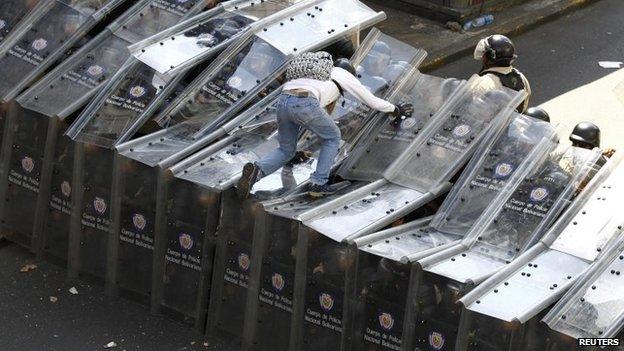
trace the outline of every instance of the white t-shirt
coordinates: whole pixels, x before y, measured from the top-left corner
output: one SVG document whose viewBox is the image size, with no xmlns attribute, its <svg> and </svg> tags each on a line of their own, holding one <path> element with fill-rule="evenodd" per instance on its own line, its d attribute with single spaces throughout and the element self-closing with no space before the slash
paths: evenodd
<svg viewBox="0 0 624 351">
<path fill-rule="evenodd" d="M 332 80 L 335 80 L 341 87 L 344 91 L 350 93 L 361 102 L 378 111 L 385 112 L 393 112 L 395 108 L 394 104 L 373 95 L 357 78 L 347 71 L 341 68 L 333 67 L 331 75 L 332 81 L 323 81 L 305 78 L 292 80 L 284 84 L 283 91 L 294 90 L 304 90 L 309 92 L 318 99 L 322 107 L 328 106 L 340 97 L 340 92 L 337 86 Z"/>
<path fill-rule="evenodd" d="M 481 83 L 488 87 L 490 89 L 499 89 L 503 87 L 503 85 L 499 77 L 494 74 L 486 74 L 481 77 L 482 78 Z M 522 111 L 525 112 L 529 107 L 529 100 L 532 93 L 531 88 L 529 82 L 525 76 L 520 72 L 518 72 L 523 82 L 525 87 L 525 91 L 527 94 L 527 98 L 523 101 L 522 106 Z M 506 75 L 511 73 L 513 69 L 512 67 L 491 67 L 484 72 L 495 72 Z"/>
</svg>

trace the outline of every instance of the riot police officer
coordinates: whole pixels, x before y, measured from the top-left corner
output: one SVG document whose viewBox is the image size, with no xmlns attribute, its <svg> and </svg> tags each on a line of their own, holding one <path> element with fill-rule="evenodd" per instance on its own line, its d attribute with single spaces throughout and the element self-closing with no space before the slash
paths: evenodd
<svg viewBox="0 0 624 351">
<path fill-rule="evenodd" d="M 479 41 L 474 52 L 474 58 L 481 61 L 483 66 L 479 74 L 483 79 L 483 83 L 486 87 L 494 89 L 499 88 L 503 86 L 516 91 L 524 90 L 528 94 L 526 99 L 517 107 L 517 111 L 522 113 L 526 111 L 529 105 L 529 99 L 531 94 L 531 90 L 529 82 L 521 72 L 511 65 L 517 57 L 515 53 L 515 47 L 512 41 L 505 36 L 496 34 L 485 38 Z"/>
<path fill-rule="evenodd" d="M 545 122 L 550 123 L 550 117 L 549 115 L 543 108 L 539 107 L 530 107 L 532 108 L 528 108 L 524 114 L 528 116 Z"/>
<path fill-rule="evenodd" d="M 577 124 L 574 128 L 569 138 L 572 142 L 574 146 L 589 149 L 600 148 L 601 140 L 601 132 L 599 127 L 593 123 L 585 121 Z M 607 149 L 603 150 L 603 159 L 599 162 L 601 166 L 605 163 L 607 158 L 611 158 L 615 153 L 615 151 L 612 147 Z"/>
</svg>

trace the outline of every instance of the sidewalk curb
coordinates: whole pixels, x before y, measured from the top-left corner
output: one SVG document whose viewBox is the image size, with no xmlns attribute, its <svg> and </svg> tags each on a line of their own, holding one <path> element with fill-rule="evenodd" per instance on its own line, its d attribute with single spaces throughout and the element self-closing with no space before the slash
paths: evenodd
<svg viewBox="0 0 624 351">
<path fill-rule="evenodd" d="M 537 16 L 534 12 L 527 12 L 512 20 L 496 25 L 490 26 L 485 32 L 481 31 L 476 32 L 467 38 L 479 38 L 493 34 L 502 34 L 512 36 L 528 31 L 542 24 L 559 18 L 577 9 L 587 6 L 601 0 L 561 0 L 542 9 Z M 430 52 L 424 63 L 420 66 L 420 70 L 424 72 L 430 71 L 449 63 L 469 53 L 473 50 L 475 43 L 473 40 L 462 40 L 461 42 L 451 44 L 442 49 L 437 50 Z"/>
</svg>

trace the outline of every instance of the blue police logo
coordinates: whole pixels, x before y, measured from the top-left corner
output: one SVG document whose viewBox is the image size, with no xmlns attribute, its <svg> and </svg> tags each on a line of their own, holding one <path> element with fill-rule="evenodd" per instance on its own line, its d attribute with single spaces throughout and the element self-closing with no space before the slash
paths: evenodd
<svg viewBox="0 0 624 351">
<path fill-rule="evenodd" d="M 530 197 L 531 201 L 535 202 L 539 202 L 544 200 L 549 194 L 549 192 L 546 188 L 542 187 L 538 187 L 538 188 L 533 189 L 530 194 Z"/>
<path fill-rule="evenodd" d="M 320 305 L 324 311 L 328 312 L 331 311 L 334 305 L 334 300 L 332 296 L 330 294 L 326 293 L 321 293 L 319 296 L 319 301 Z"/>
<path fill-rule="evenodd" d="M 513 167 L 511 164 L 507 163 L 501 163 L 495 167 L 495 174 L 497 178 L 505 178 L 509 176 L 513 171 Z"/>
</svg>

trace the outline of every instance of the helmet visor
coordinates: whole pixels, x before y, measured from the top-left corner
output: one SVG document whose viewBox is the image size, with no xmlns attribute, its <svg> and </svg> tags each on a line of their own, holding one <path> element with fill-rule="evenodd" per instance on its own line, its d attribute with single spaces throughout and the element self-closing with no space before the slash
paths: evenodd
<svg viewBox="0 0 624 351">
<path fill-rule="evenodd" d="M 486 39 L 481 39 L 475 48 L 474 53 L 474 59 L 479 61 L 482 60 L 483 56 L 486 52 L 488 46 L 487 41 Z"/>
</svg>

